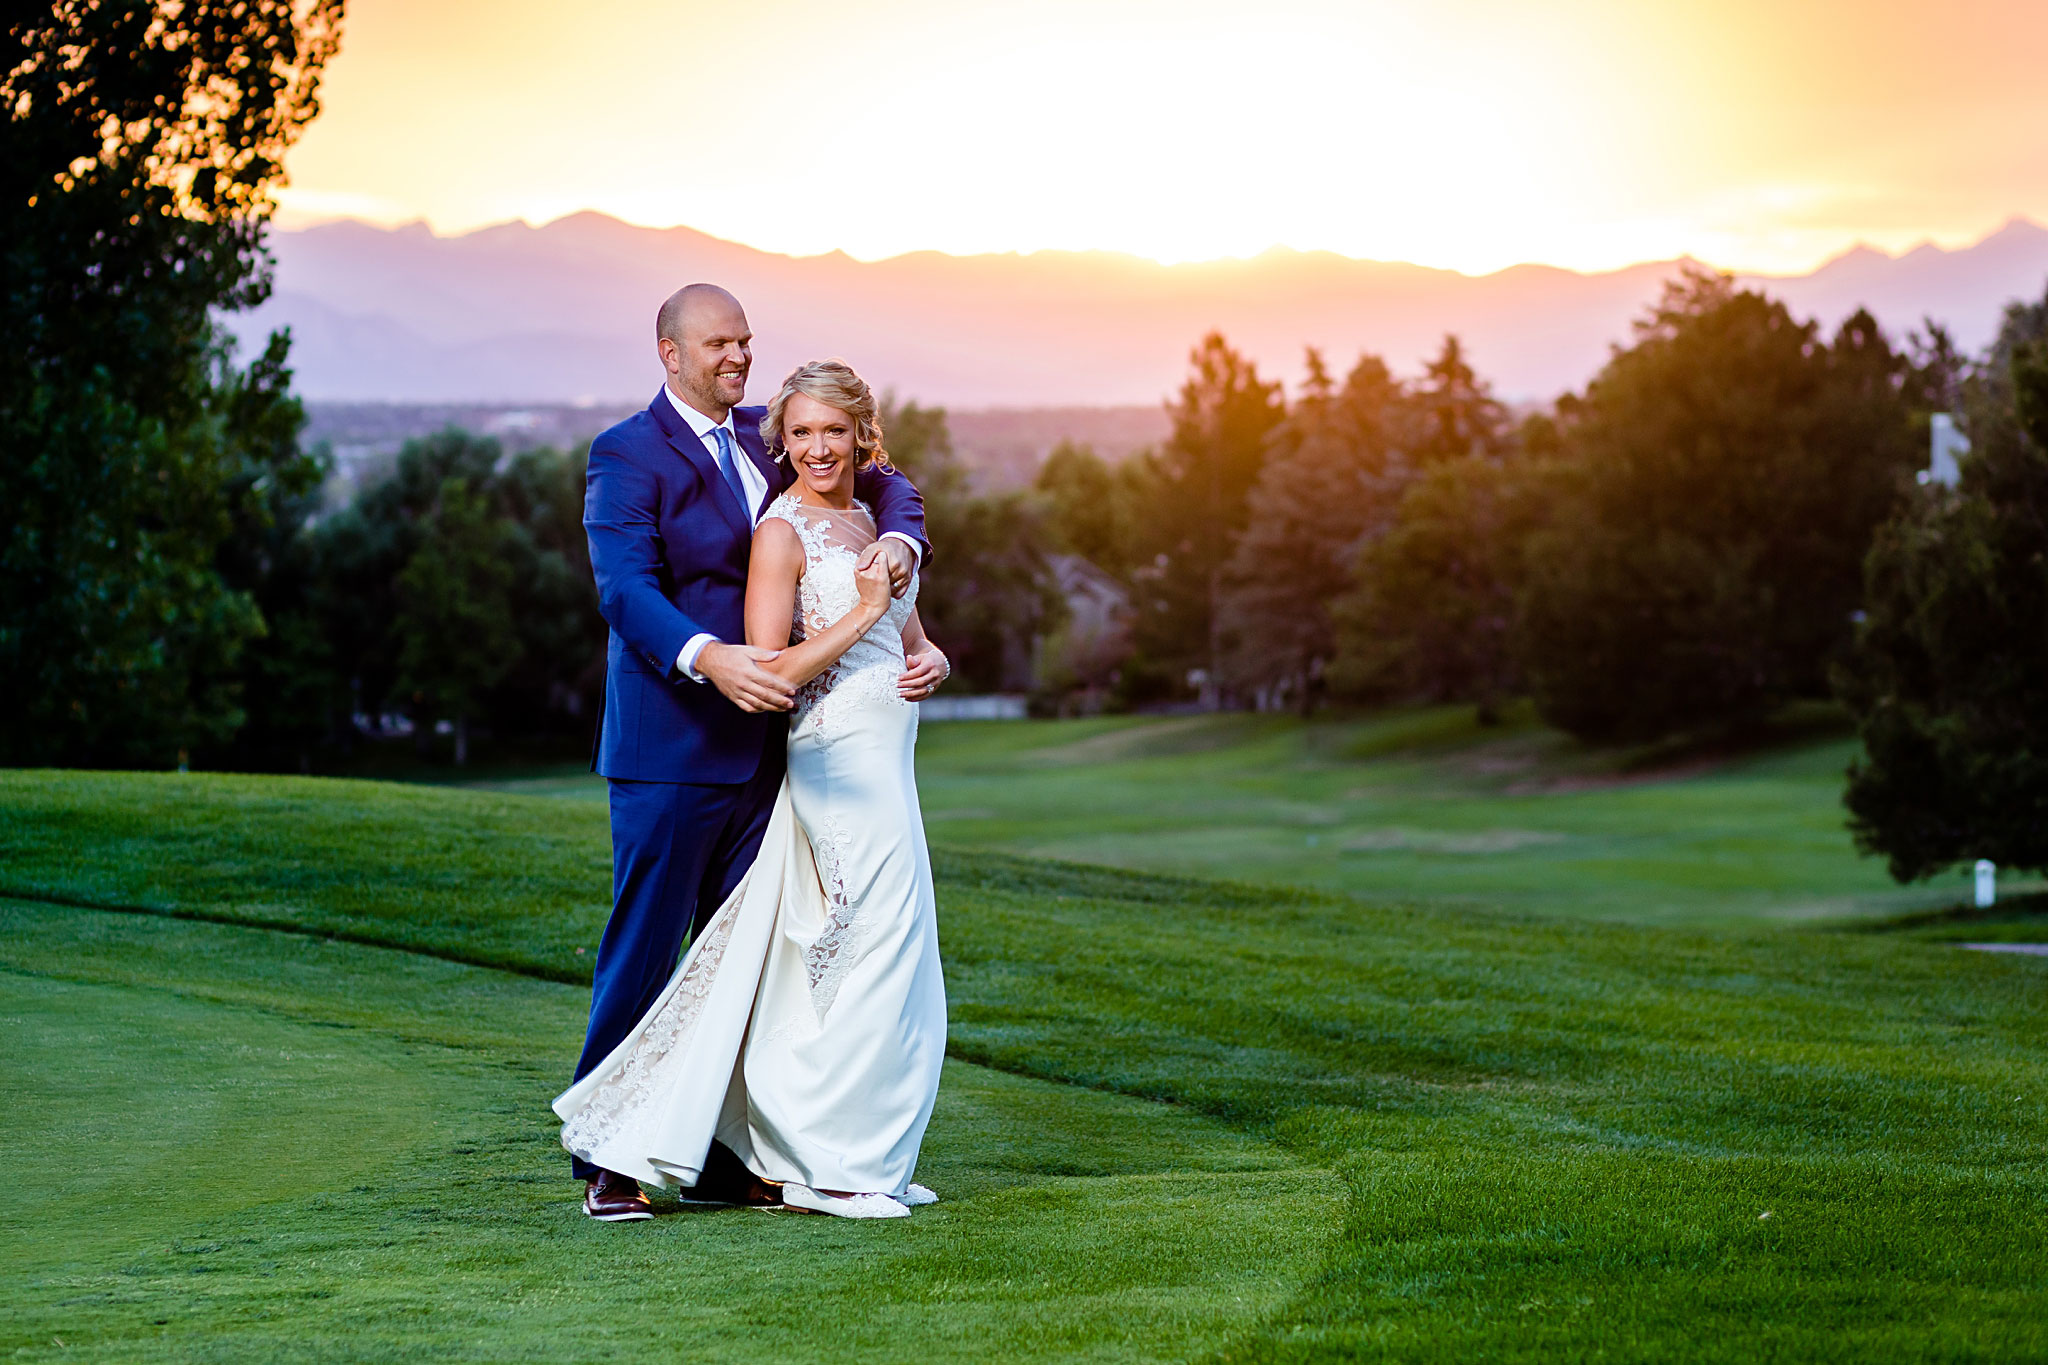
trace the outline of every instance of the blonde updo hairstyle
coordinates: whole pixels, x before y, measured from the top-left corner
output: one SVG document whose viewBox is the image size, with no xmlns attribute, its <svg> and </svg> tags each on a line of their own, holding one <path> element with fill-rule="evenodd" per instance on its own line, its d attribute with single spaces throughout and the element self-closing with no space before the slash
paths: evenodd
<svg viewBox="0 0 2048 1365">
<path fill-rule="evenodd" d="M 806 362 L 791 372 L 767 407 L 760 429 L 765 444 L 779 461 L 787 456 L 782 432 L 784 411 L 790 398 L 800 393 L 818 402 L 845 412 L 853 420 L 856 468 L 864 471 L 873 466 L 889 468 L 878 401 L 867 383 L 844 361 L 835 358 Z"/>
</svg>

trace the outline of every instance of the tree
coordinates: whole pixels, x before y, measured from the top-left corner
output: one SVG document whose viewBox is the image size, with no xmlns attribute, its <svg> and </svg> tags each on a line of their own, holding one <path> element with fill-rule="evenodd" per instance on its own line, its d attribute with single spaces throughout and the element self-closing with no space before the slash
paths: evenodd
<svg viewBox="0 0 2048 1365">
<path fill-rule="evenodd" d="M 1137 553 L 1135 524 L 1143 504 L 1145 463 L 1139 459 L 1111 466 L 1087 446 L 1061 440 L 1039 468 L 1034 485 L 1047 507 L 1047 531 L 1051 545 L 1060 552 L 1077 555 L 1113 577 L 1124 578 L 1133 566 Z"/>
<path fill-rule="evenodd" d="M 934 561 L 920 577 L 919 614 L 929 636 L 945 651 L 953 667 L 955 684 L 965 690 L 1016 690 L 1030 687 L 1034 641 L 1058 624 L 1064 605 L 1046 552 L 1048 537 L 1040 504 L 1020 492 L 974 496 L 954 451 L 943 410 L 890 399 L 883 404 L 882 423 L 890 460 L 916 481 L 925 503 L 928 537 L 934 548 Z"/>
<path fill-rule="evenodd" d="M 453 721 L 456 764 L 467 763 L 468 727 L 482 697 L 513 665 L 518 644 L 509 597 L 513 575 L 505 553 L 507 526 L 493 512 L 487 495 L 459 476 L 444 479 L 418 544 L 396 581 L 398 611 L 392 627 L 397 644 L 398 690 L 412 697 L 415 729 L 423 741 L 437 719 Z"/>
<path fill-rule="evenodd" d="M 1134 575 L 1137 610 L 1134 633 L 1140 654 L 1160 681 L 1173 688 L 1192 671 L 1200 670 L 1202 703 L 1212 709 L 1221 704 L 1223 637 L 1220 611 L 1224 573 L 1249 518 L 1248 496 L 1264 462 L 1267 439 L 1286 414 L 1279 384 L 1261 380 L 1253 363 L 1232 349 L 1220 334 L 1210 333 L 1190 355 L 1191 373 L 1171 409 L 1172 433 L 1152 464 L 1156 491 L 1137 528 L 1141 543 L 1152 550 L 1151 562 Z"/>
<path fill-rule="evenodd" d="M 168 762 L 179 748 L 230 735 L 239 723 L 237 661 L 264 624 L 250 593 L 225 582 L 217 559 L 239 525 L 265 511 L 264 479 L 295 482 L 296 449 L 271 438 L 293 415 L 282 390 L 283 342 L 265 351 L 266 373 L 238 380 L 211 311 L 258 303 L 270 284 L 260 238 L 287 147 L 316 112 L 317 82 L 339 36 L 340 0 L 169 0 L 121 5 L 58 0 L 7 19 L 0 88 L 10 115 L 0 173 L 0 253 L 4 253 L 4 352 L 0 361 L 0 657 L 0 756 L 11 762 Z"/>
<path fill-rule="evenodd" d="M 1321 695 L 1324 671 L 1338 649 L 1332 608 L 1348 589 L 1360 545 L 1384 526 L 1398 488 L 1408 395 L 1378 356 L 1362 356 L 1338 390 L 1317 351 L 1308 352 L 1309 377 L 1299 401 L 1273 434 L 1266 461 L 1248 497 L 1249 521 L 1227 568 L 1221 612 L 1228 649 L 1223 665 L 1225 683 L 1270 705 L 1289 703 L 1307 715 Z"/>
<path fill-rule="evenodd" d="M 494 504 L 507 526 L 505 542 L 517 644 L 515 661 L 486 702 L 494 728 L 506 733 L 585 727 L 603 687 L 607 628 L 597 608 L 582 518 L 585 461 L 549 447 L 519 453 L 494 481 Z"/>
<path fill-rule="evenodd" d="M 217 561 L 222 581 L 232 590 L 247 594 L 259 612 L 264 627 L 243 652 L 238 681 L 244 721 L 229 742 L 209 748 L 206 761 L 245 768 L 295 767 L 311 772 L 314 748 L 334 736 L 347 712 L 349 696 L 325 627 L 312 604 L 319 566 L 310 525 L 321 508 L 330 461 L 326 450 L 304 455 L 297 449 L 304 418 L 300 404 L 289 397 L 283 338 L 277 338 L 244 376 L 230 376 L 229 401 L 250 411 L 244 425 L 257 452 L 229 482 L 230 506 L 238 510 L 235 529 L 220 545 Z"/>
<path fill-rule="evenodd" d="M 312 534 L 313 577 L 308 599 L 351 694 L 351 710 L 374 715 L 409 706 L 407 691 L 399 686 L 399 640 L 392 629 L 399 612 L 397 581 L 430 531 L 441 488 L 449 479 L 459 479 L 469 490 L 494 493 L 501 448 L 496 441 L 451 428 L 428 437 L 406 441 L 384 477 L 371 480 L 346 507 L 323 519 Z"/>
<path fill-rule="evenodd" d="M 1897 503 L 1922 457 L 1914 426 L 1915 375 L 1866 313 L 1846 321 L 1831 346 L 1774 300 L 1694 270 L 1668 286 L 1662 301 L 1592 383 L 1571 425 L 1556 514 L 1531 544 L 1518 612 L 1522 664 L 1545 718 L 1584 738 L 1631 740 L 1752 720 L 1792 697 L 1824 695 L 1828 668 L 1848 645 L 1871 533 Z"/>
<path fill-rule="evenodd" d="M 1446 460 L 1499 453 L 1507 428 L 1506 408 L 1492 397 L 1490 386 L 1478 376 L 1466 357 L 1462 343 L 1455 334 L 1446 334 L 1438 356 L 1427 364 L 1421 381 L 1414 390 L 1412 401 L 1419 420 L 1419 430 L 1410 453 L 1416 464 L 1423 467 Z"/>
<path fill-rule="evenodd" d="M 1356 586 L 1336 606 L 1338 653 L 1329 678 L 1333 690 L 1361 697 L 1473 702 L 1486 722 L 1521 688 L 1513 637 L 1516 596 L 1523 580 L 1523 558 L 1533 533 L 1542 525 L 1545 504 L 1543 467 L 1529 460 L 1504 461 L 1473 455 L 1435 463 L 1405 489 L 1386 532 L 1366 546 L 1357 565 Z"/>
<path fill-rule="evenodd" d="M 319 489 L 275 497 L 267 527 L 238 538 L 227 581 L 251 583 L 268 627 L 244 658 L 248 718 L 234 743 L 207 756 L 249 768 L 314 767 L 318 751 L 353 744 L 351 713 L 413 712 L 424 752 L 436 719 L 459 722 L 465 757 L 472 723 L 482 719 L 501 737 L 583 729 L 603 682 L 604 623 L 595 609 L 581 519 L 583 462 L 553 449 L 528 450 L 507 461 L 496 441 L 453 428 L 404 444 L 382 477 L 369 480 L 348 505 L 318 515 Z M 492 632 L 487 668 L 471 668 L 465 639 L 445 661 L 428 659 L 436 618 L 458 619 L 478 604 L 492 622 L 502 595 L 510 645 Z M 469 565 L 487 544 L 491 565 L 443 584 L 450 564 Z M 445 496 L 451 480 L 464 490 L 456 504 Z"/>
<path fill-rule="evenodd" d="M 1895 879 L 1922 879 L 1960 861 L 1986 858 L 2014 868 L 2048 868 L 2048 303 L 2012 306 L 1983 376 L 1966 387 L 1965 411 L 1971 444 L 1956 490 L 1928 487 L 1880 529 L 1867 561 L 1866 611 L 1851 660 L 1835 676 L 1839 693 L 1856 717 L 1864 755 L 1851 766 L 1844 798 L 1859 848 L 1885 856 Z"/>
</svg>

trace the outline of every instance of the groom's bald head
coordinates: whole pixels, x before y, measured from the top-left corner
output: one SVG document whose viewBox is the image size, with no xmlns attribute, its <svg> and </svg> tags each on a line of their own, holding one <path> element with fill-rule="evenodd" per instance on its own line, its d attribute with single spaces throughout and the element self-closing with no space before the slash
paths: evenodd
<svg viewBox="0 0 2048 1365">
<path fill-rule="evenodd" d="M 751 360 L 751 331 L 738 300 L 729 291 L 709 283 L 693 283 L 673 293 L 662 305 L 657 314 L 657 351 L 667 373 L 669 388 L 698 411 L 719 422 L 742 400 Z"/>
<path fill-rule="evenodd" d="M 657 341 L 668 339 L 680 345 L 686 342 L 686 330 L 693 319 L 701 324 L 736 316 L 744 331 L 744 312 L 735 296 L 720 286 L 701 282 L 686 285 L 668 297 L 658 309 L 656 324 Z"/>
</svg>

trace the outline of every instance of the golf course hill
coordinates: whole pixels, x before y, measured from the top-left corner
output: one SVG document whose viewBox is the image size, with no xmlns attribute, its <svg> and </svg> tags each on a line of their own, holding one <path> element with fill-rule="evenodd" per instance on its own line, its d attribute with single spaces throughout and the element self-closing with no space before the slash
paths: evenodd
<svg viewBox="0 0 2048 1365">
<path fill-rule="evenodd" d="M 603 802 L 364 780 L 11 770 L 0 774 L 0 951 L 12 1178 L 0 1200 L 0 1351 L 22 1360 L 714 1359 L 719 1360 L 2037 1360 L 2048 1356 L 2042 1213 L 2048 1196 L 2048 960 L 1964 952 L 1925 925 L 1645 922 L 1156 874 L 946 845 L 935 850 L 951 1056 L 919 1175 L 942 1202 L 885 1227 L 753 1210 L 679 1210 L 631 1227 L 583 1219 L 549 1108 L 580 1047 L 591 960 L 609 908 L 610 846 Z"/>
</svg>

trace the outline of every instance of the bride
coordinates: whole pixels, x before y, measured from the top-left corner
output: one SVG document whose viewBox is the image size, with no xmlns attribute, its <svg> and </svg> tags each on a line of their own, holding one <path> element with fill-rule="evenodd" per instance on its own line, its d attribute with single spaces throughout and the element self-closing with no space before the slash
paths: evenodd
<svg viewBox="0 0 2048 1365">
<path fill-rule="evenodd" d="M 754 865 L 690 946 L 663 992 L 613 1052 L 555 1101 L 565 1148 L 589 1163 L 657 1187 L 696 1184 L 714 1138 L 732 1150 L 758 1178 L 779 1185 L 786 1206 L 856 1218 L 900 1217 L 936 1196 L 910 1181 L 937 1092 L 947 1028 L 932 879 L 912 768 L 918 708 L 897 694 L 906 654 L 927 644 L 915 610 L 916 584 L 894 599 L 885 565 L 857 572 L 859 553 L 877 537 L 872 511 L 853 499 L 855 471 L 886 459 L 873 391 L 842 361 L 812 361 L 792 373 L 768 407 L 761 433 L 797 478 L 764 512 L 753 537 L 745 611 L 748 644 L 782 651 L 768 666 L 798 687 L 788 740 L 787 773 Z"/>
</svg>

